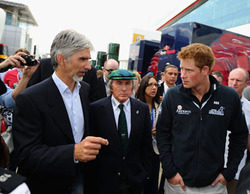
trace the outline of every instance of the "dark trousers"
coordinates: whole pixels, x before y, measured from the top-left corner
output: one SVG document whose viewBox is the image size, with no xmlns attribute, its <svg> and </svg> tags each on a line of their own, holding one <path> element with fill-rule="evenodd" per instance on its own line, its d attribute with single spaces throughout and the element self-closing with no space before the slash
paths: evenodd
<svg viewBox="0 0 250 194">
<path fill-rule="evenodd" d="M 130 185 L 126 182 L 125 181 L 121 181 L 119 189 L 119 194 L 143 194 L 143 184 L 134 185 Z"/>
<path fill-rule="evenodd" d="M 228 194 L 235 194 L 235 190 L 238 183 L 238 180 L 232 179 L 234 180 L 232 180 L 227 184 L 227 188 Z"/>
<path fill-rule="evenodd" d="M 75 177 L 72 184 L 72 190 L 71 194 L 81 194 L 85 193 L 83 191 L 83 176 L 82 172 L 78 169 Z"/>
<path fill-rule="evenodd" d="M 160 164 L 159 155 L 158 155 L 154 153 L 153 152 L 152 163 L 152 168 L 150 174 L 150 179 L 145 181 L 144 190 L 144 194 L 158 194 L 158 186 L 159 174 Z"/>
</svg>

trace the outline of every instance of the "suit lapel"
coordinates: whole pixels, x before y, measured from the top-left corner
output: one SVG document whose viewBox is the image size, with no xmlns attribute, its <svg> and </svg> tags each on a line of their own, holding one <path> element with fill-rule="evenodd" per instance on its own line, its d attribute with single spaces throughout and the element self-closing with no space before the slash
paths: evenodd
<svg viewBox="0 0 250 194">
<path fill-rule="evenodd" d="M 89 106 L 88 108 L 89 102 L 88 95 L 86 94 L 88 94 L 86 86 L 83 83 L 79 82 L 81 83 L 81 87 L 79 93 L 81 101 L 82 109 L 83 109 L 84 123 L 84 137 L 88 135 L 89 135 L 89 110 L 88 112 Z"/>
<path fill-rule="evenodd" d="M 130 133 L 129 142 L 131 142 L 132 137 L 133 139 L 133 135 L 135 132 L 136 127 L 137 129 L 136 123 L 137 125 L 136 118 L 138 113 L 139 115 L 139 110 L 138 110 L 134 99 L 130 98 L 131 108 L 131 129 Z"/>
<path fill-rule="evenodd" d="M 52 78 L 50 76 L 49 80 L 48 89 L 48 102 L 51 108 L 51 115 L 52 119 L 57 126 L 58 124 L 59 129 L 70 139 L 70 141 L 74 142 L 74 140 L 72 130 L 67 112 L 64 102 L 59 91 L 54 82 Z"/>
<path fill-rule="evenodd" d="M 108 97 L 107 97 L 104 104 L 104 109 L 107 111 L 104 111 L 107 123 L 107 130 L 109 131 L 110 135 L 110 137 L 114 137 L 115 145 L 119 145 L 117 146 L 121 148 L 121 141 L 119 133 L 117 127 L 115 119 L 114 114 L 113 108 L 111 100 L 111 96 L 110 96 Z"/>
</svg>

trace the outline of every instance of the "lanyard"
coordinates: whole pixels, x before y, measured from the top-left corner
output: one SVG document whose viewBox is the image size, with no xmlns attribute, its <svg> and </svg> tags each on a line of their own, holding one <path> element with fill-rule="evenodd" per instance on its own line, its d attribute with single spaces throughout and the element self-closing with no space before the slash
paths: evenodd
<svg viewBox="0 0 250 194">
<path fill-rule="evenodd" d="M 155 114 L 155 110 L 156 109 L 152 108 L 151 114 L 151 118 L 152 130 L 154 128 Z"/>
</svg>

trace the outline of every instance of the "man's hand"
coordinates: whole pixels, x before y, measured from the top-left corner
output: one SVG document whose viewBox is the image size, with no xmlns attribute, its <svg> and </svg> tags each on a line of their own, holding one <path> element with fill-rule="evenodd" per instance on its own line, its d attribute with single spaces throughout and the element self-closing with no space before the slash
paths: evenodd
<svg viewBox="0 0 250 194">
<path fill-rule="evenodd" d="M 22 73 L 23 73 L 22 77 L 30 79 L 33 74 L 36 70 L 40 64 L 40 61 L 38 61 L 37 65 L 33 66 L 24 66 L 22 69 Z"/>
<path fill-rule="evenodd" d="M 219 182 L 224 185 L 228 184 L 227 183 L 227 182 L 223 175 L 220 173 L 214 181 L 213 180 L 212 186 L 214 186 Z"/>
<path fill-rule="evenodd" d="M 109 143 L 107 139 L 104 139 L 100 137 L 87 136 L 87 137 L 77 144 L 75 144 L 74 153 L 74 159 L 79 161 L 84 162 L 90 161 L 96 159 L 97 154 L 98 155 L 102 145 L 106 145 L 106 147 Z"/>
<path fill-rule="evenodd" d="M 19 67 L 21 67 L 20 62 L 21 60 L 24 64 L 25 63 L 27 62 L 20 56 L 24 55 L 28 55 L 26 53 L 22 52 L 18 52 L 18 53 L 12 56 L 10 56 L 0 64 L 0 68 L 4 68 L 10 65 L 10 66 L 15 67 L 21 68 Z"/>
<path fill-rule="evenodd" d="M 180 174 L 178 172 L 175 176 L 169 179 L 168 180 L 169 183 L 173 185 L 178 185 L 179 183 L 184 191 L 185 191 L 185 185 L 183 180 Z"/>
<path fill-rule="evenodd" d="M 39 60 L 38 63 L 38 64 L 34 66 L 23 66 L 22 69 L 22 73 L 23 73 L 21 78 L 19 82 L 13 91 L 12 94 L 11 93 L 13 99 L 15 100 L 18 95 L 24 90 L 25 90 L 30 79 L 32 75 L 36 70 L 40 64 Z"/>
</svg>

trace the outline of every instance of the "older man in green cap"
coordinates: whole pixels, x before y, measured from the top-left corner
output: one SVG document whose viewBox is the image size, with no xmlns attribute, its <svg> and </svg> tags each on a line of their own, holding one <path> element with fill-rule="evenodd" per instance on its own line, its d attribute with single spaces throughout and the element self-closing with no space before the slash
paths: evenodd
<svg viewBox="0 0 250 194">
<path fill-rule="evenodd" d="M 93 130 L 93 135 L 102 137 L 108 139 L 109 143 L 107 147 L 101 149 L 96 161 L 96 184 L 97 194 L 105 193 L 112 194 L 141 194 L 143 191 L 143 185 L 145 180 L 149 179 L 148 174 L 151 167 L 151 161 L 152 145 L 150 116 L 148 106 L 144 103 L 136 100 L 130 97 L 132 93 L 134 85 L 133 82 L 136 78 L 135 74 L 126 70 L 116 70 L 109 74 L 109 82 L 108 84 L 111 94 L 110 96 L 99 100 L 91 104 L 91 130 Z"/>
</svg>

